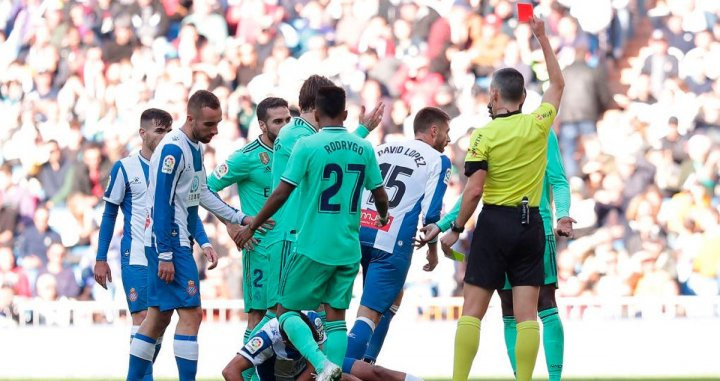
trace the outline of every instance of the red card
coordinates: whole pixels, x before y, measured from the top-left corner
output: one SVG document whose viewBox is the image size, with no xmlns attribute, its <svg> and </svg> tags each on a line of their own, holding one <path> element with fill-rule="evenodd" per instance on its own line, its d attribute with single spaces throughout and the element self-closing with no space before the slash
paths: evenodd
<svg viewBox="0 0 720 381">
<path fill-rule="evenodd" d="M 533 15 L 533 8 L 532 4 L 526 3 L 517 3 L 517 7 L 518 21 L 521 22 L 525 23 L 529 22 Z"/>
</svg>

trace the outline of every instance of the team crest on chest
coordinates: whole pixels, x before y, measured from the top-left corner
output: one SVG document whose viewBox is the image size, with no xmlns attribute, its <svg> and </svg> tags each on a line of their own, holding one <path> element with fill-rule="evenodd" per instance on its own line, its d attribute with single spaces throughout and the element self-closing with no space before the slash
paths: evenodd
<svg viewBox="0 0 720 381">
<path fill-rule="evenodd" d="M 199 180 L 198 176 L 194 176 L 193 181 L 192 179 L 191 190 L 192 192 L 196 192 L 198 190 L 199 186 Z"/>
<path fill-rule="evenodd" d="M 197 288 L 194 281 L 192 280 L 188 280 L 187 285 L 187 291 L 188 295 L 193 296 L 197 294 Z"/>
<path fill-rule="evenodd" d="M 131 288 L 128 295 L 128 298 L 130 302 L 134 302 L 137 301 L 138 297 L 138 296 L 137 292 L 135 288 Z"/>
<path fill-rule="evenodd" d="M 270 160 L 269 155 L 265 152 L 261 152 L 259 155 L 260 160 L 263 165 L 267 165 L 268 164 Z"/>
</svg>

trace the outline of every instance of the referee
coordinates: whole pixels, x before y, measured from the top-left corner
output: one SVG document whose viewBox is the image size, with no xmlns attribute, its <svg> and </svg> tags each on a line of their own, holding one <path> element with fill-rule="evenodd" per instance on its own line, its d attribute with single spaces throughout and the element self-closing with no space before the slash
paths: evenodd
<svg viewBox="0 0 720 381">
<path fill-rule="evenodd" d="M 485 314 L 493 292 L 503 287 L 506 273 L 512 286 L 513 304 L 517 326 L 517 338 L 515 348 L 518 381 L 529 381 L 532 375 L 539 346 L 539 326 L 536 320 L 539 288 L 544 282 L 543 260 L 545 241 L 543 224 L 538 209 L 547 159 L 546 155 L 549 130 L 557 113 L 564 86 L 562 73 L 545 32 L 544 22 L 534 17 L 529 24 L 542 49 L 549 74 L 550 84 L 543 97 L 542 104 L 531 114 L 521 114 L 521 107 L 525 99 L 524 78 L 516 69 L 507 68 L 496 71 L 492 78 L 488 108 L 493 120 L 484 127 L 474 131 L 466 157 L 465 172 L 468 179 L 458 216 L 452 227 L 452 231 L 443 237 L 441 243 L 447 246 L 453 246 L 482 197 L 483 207 L 478 219 L 469 254 L 464 282 L 464 295 L 463 316 L 459 319 L 455 340 L 453 381 L 466 381 L 479 344 L 480 322 Z"/>
</svg>

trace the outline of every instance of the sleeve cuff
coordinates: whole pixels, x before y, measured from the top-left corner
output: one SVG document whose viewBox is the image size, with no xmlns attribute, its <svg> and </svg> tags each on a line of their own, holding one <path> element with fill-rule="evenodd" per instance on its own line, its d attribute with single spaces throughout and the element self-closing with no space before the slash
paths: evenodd
<svg viewBox="0 0 720 381">
<path fill-rule="evenodd" d="M 287 183 L 296 187 L 297 187 L 298 183 L 295 182 L 291 180 L 286 177 L 282 176 L 284 177 L 281 177 L 281 180 Z"/>
<path fill-rule="evenodd" d="M 208 242 L 209 243 L 202 244 L 201 247 L 202 248 L 212 247 L 212 244 Z"/>
<path fill-rule="evenodd" d="M 233 217 L 230 222 L 234 224 L 242 224 L 243 219 L 247 216 L 243 213 L 244 212 L 238 210 Z"/>
<path fill-rule="evenodd" d="M 357 129 L 356 131 L 357 135 L 363 137 L 363 138 L 369 135 L 370 132 L 368 128 L 363 124 L 359 124 Z"/>
<path fill-rule="evenodd" d="M 164 252 L 162 253 L 158 253 L 158 259 L 161 261 L 167 262 L 172 261 L 172 252 Z"/>
<path fill-rule="evenodd" d="M 445 232 L 450 229 L 451 223 L 452 221 L 444 219 L 441 219 L 441 220 L 437 222 L 437 226 L 440 228 L 441 232 Z"/>
</svg>

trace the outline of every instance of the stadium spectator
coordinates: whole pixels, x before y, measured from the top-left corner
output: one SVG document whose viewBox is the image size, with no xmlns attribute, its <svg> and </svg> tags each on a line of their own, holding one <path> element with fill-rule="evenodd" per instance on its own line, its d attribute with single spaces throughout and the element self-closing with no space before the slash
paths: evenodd
<svg viewBox="0 0 720 381">
<path fill-rule="evenodd" d="M 16 241 L 17 247 L 18 259 L 24 269 L 31 271 L 39 269 L 48 262 L 47 252 L 50 245 L 61 243 L 61 237 L 54 229 L 49 226 L 49 212 L 47 208 L 40 206 L 36 210 L 31 224 L 25 226 L 23 231 Z"/>
<path fill-rule="evenodd" d="M 31 290 L 28 278 L 23 269 L 15 265 L 15 258 L 11 248 L 3 245 L 0 249 L 0 287 L 9 287 L 15 296 L 26 297 L 31 297 Z"/>
<path fill-rule="evenodd" d="M 48 249 L 48 262 L 38 278 L 38 288 L 41 283 L 41 279 L 45 274 L 49 274 L 53 276 L 55 284 L 55 290 L 57 297 L 75 298 L 80 294 L 80 289 L 74 273 L 71 267 L 67 266 L 65 262 L 67 253 L 66 248 L 61 244 L 52 244 Z M 40 296 L 40 289 L 37 294 Z"/>
</svg>

